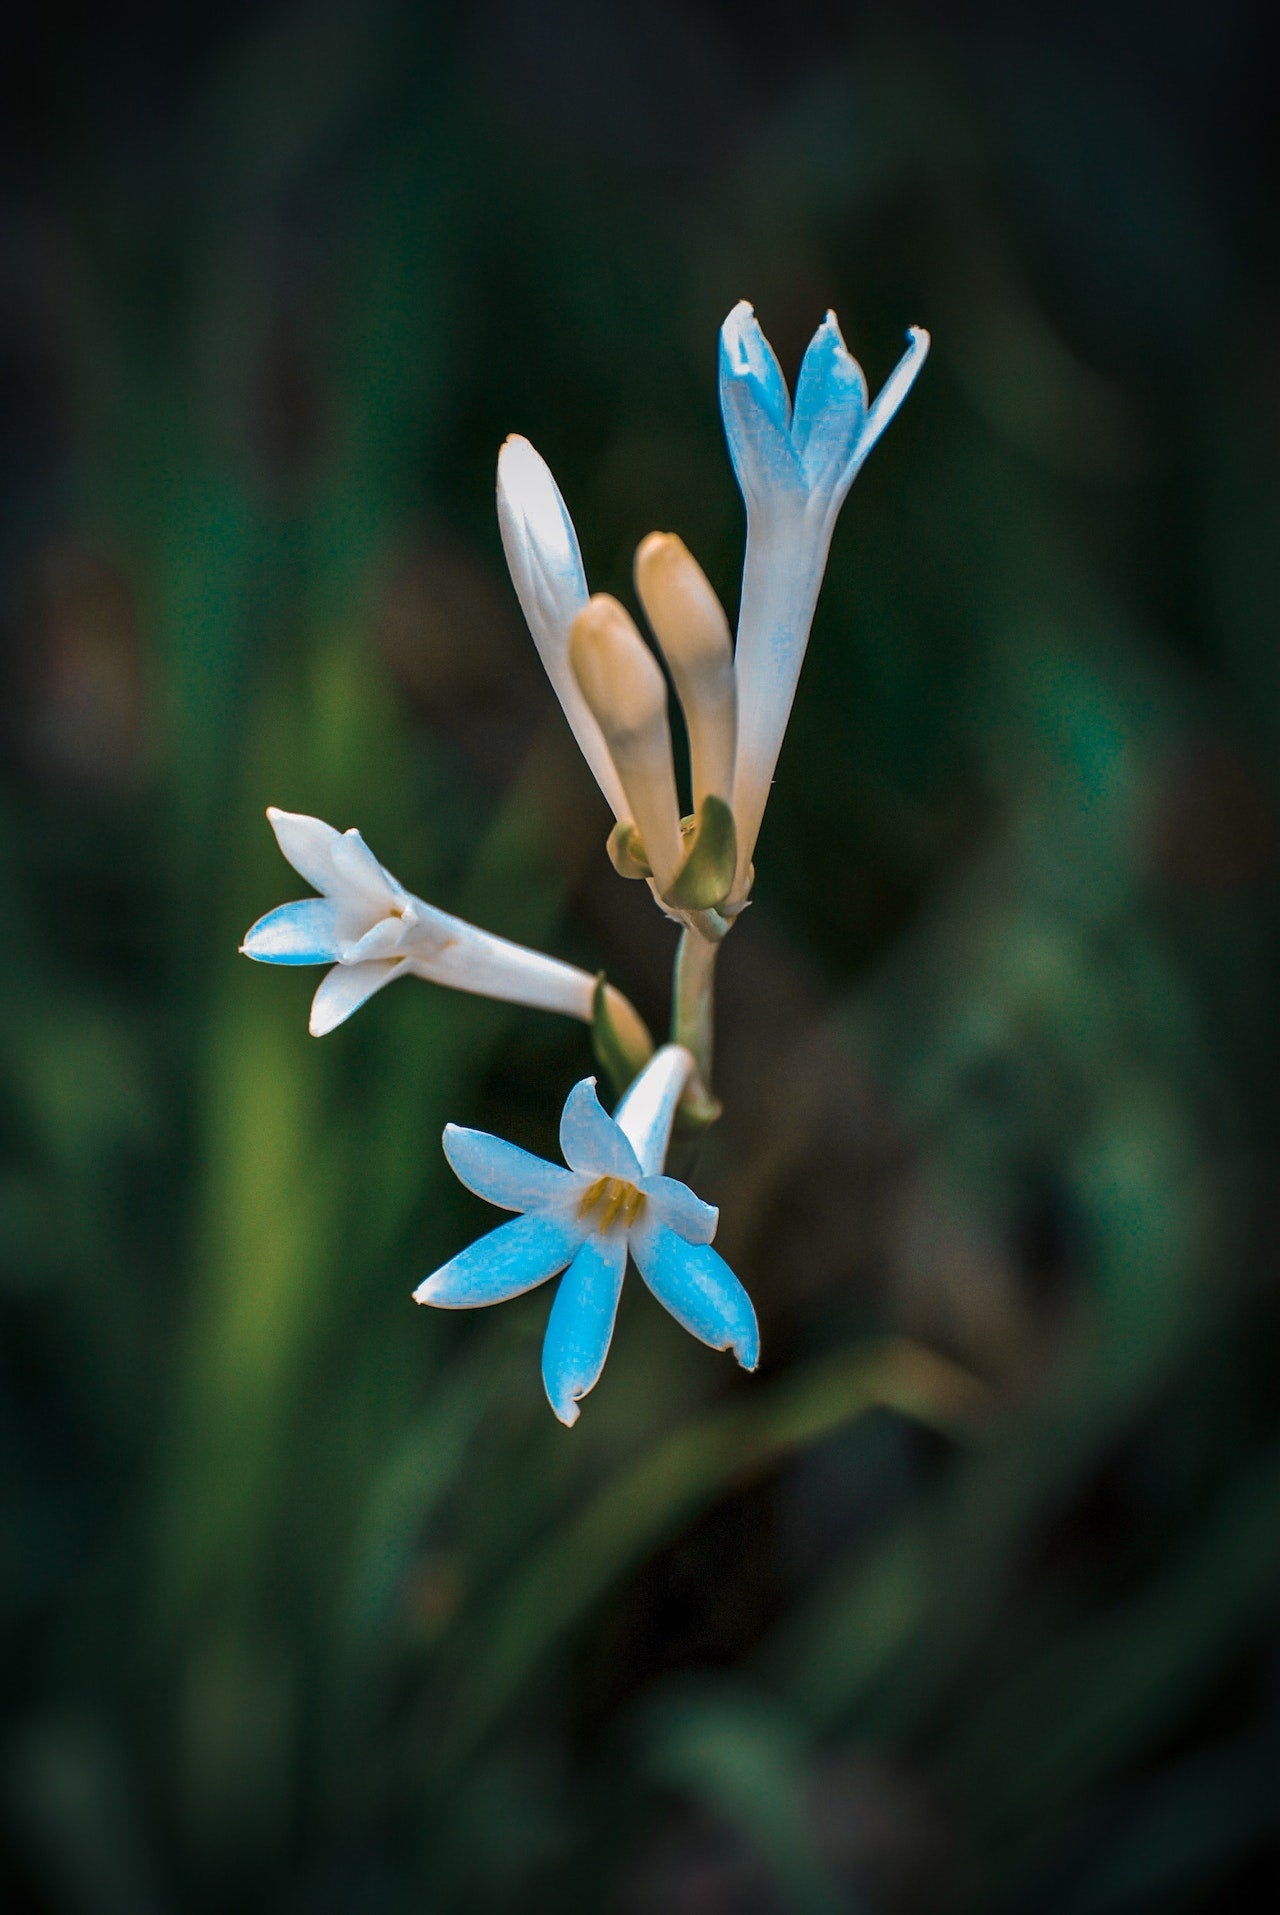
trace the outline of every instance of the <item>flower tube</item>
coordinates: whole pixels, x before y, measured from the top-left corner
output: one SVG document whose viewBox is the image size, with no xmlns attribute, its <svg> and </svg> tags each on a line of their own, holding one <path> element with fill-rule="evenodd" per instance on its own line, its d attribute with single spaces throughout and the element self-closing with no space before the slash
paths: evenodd
<svg viewBox="0 0 1280 1915">
<path fill-rule="evenodd" d="M 930 335 L 918 327 L 908 330 L 909 348 L 871 406 L 862 369 L 846 348 L 834 314 L 829 312 L 806 351 L 797 382 L 794 411 L 780 366 L 745 300 L 724 320 L 720 349 L 720 397 L 727 443 L 747 511 L 747 536 L 735 659 L 738 717 L 734 783 L 737 865 L 730 905 L 742 905 L 749 889 L 751 861 L 805 652 L 835 520 L 859 468 L 907 395 L 927 355 Z"/>
</svg>

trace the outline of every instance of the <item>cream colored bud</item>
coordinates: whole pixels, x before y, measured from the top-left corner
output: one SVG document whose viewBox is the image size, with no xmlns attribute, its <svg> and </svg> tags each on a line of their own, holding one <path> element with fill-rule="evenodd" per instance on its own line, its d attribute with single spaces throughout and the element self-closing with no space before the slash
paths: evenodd
<svg viewBox="0 0 1280 1915">
<path fill-rule="evenodd" d="M 598 594 L 575 616 L 569 638 L 569 661 L 585 700 L 603 734 L 660 892 L 675 880 L 683 853 L 667 706 L 666 685 L 659 664 L 623 606 L 609 595 Z"/>
<path fill-rule="evenodd" d="M 710 583 L 682 540 L 673 533 L 652 532 L 635 553 L 636 590 L 672 673 L 689 732 L 694 809 L 710 794 L 731 803 L 736 734 L 736 695 L 732 643 L 727 618 Z"/>
</svg>

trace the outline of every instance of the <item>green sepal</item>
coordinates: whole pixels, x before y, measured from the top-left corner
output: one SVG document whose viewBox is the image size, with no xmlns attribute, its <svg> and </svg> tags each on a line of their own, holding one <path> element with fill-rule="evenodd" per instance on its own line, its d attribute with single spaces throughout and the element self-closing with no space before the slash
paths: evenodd
<svg viewBox="0 0 1280 1915">
<path fill-rule="evenodd" d="M 692 845 L 676 878 L 665 895 L 665 901 L 682 909 L 702 911 L 714 909 L 724 901 L 732 887 L 737 857 L 736 830 L 731 809 L 722 799 L 709 794 L 701 804 Z"/>
<path fill-rule="evenodd" d="M 608 855 L 619 875 L 628 879 L 648 879 L 651 875 L 651 868 L 645 855 L 642 841 L 633 822 L 624 821 L 616 823 L 609 835 L 606 846 Z"/>
<path fill-rule="evenodd" d="M 634 1027 L 623 1030 L 611 1013 L 606 994 L 606 975 L 602 970 L 597 976 L 592 1003 L 591 1038 L 594 1055 L 618 1096 L 622 1095 L 654 1053 L 653 1041 L 638 1014 L 633 1011 Z"/>
</svg>

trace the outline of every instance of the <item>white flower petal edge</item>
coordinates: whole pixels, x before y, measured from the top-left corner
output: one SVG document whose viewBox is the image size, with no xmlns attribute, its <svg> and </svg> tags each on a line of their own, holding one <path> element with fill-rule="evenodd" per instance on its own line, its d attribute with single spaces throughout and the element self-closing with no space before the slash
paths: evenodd
<svg viewBox="0 0 1280 1915">
<path fill-rule="evenodd" d="M 515 1211 L 568 1209 L 583 1192 L 585 1179 L 491 1134 L 448 1123 L 442 1136 L 445 1156 L 456 1176 L 469 1190 L 496 1207 Z"/>
<path fill-rule="evenodd" d="M 407 974 L 460 990 L 591 1021 L 597 980 L 582 970 L 482 930 L 413 896 L 378 862 L 357 831 L 338 832 L 320 819 L 271 807 L 267 814 L 286 859 L 324 895 L 276 908 L 254 924 L 240 949 L 259 962 L 282 964 L 333 964 L 313 998 L 310 1027 L 313 1036 L 330 1033 L 387 982 Z"/>
<path fill-rule="evenodd" d="M 532 1210 L 498 1227 L 462 1251 L 415 1290 L 415 1301 L 448 1308 L 471 1308 L 509 1300 L 553 1277 L 573 1260 L 581 1244 L 581 1233 L 569 1219 Z"/>
<path fill-rule="evenodd" d="M 810 343 L 799 374 L 794 415 L 780 369 L 748 303 L 742 301 L 726 318 L 720 337 L 720 398 L 728 447 L 747 510 L 747 536 L 735 658 L 739 728 L 732 790 L 739 860 L 730 902 L 740 907 L 748 892 L 752 857 L 796 689 L 836 518 L 861 465 L 908 393 L 927 356 L 930 335 L 921 328 L 909 329 L 907 351 L 870 408 L 863 372 L 846 347 L 834 315 L 829 312 Z"/>
<path fill-rule="evenodd" d="M 327 1035 L 344 1022 L 374 994 L 406 971 L 408 962 L 403 959 L 374 959 L 351 966 L 340 964 L 327 972 L 313 996 L 309 1019 L 309 1033 L 317 1037 Z"/>
<path fill-rule="evenodd" d="M 710 1244 L 718 1213 L 662 1170 L 678 1101 L 696 1066 L 689 1051 L 669 1044 L 655 1053 L 610 1118 L 599 1104 L 593 1078 L 577 1083 L 566 1100 L 560 1135 L 571 1170 L 562 1170 L 486 1133 L 448 1125 L 444 1135 L 445 1154 L 464 1184 L 492 1202 L 525 1213 L 484 1236 L 422 1282 L 413 1294 L 418 1302 L 454 1308 L 487 1305 L 521 1293 L 566 1269 L 550 1314 L 543 1347 L 542 1376 L 552 1410 L 567 1427 L 577 1421 L 579 1403 L 600 1378 L 612 1336 L 629 1247 L 650 1289 L 685 1328 L 714 1348 L 733 1351 L 744 1367 L 755 1368 L 759 1353 L 758 1325 L 747 1293 Z"/>
</svg>

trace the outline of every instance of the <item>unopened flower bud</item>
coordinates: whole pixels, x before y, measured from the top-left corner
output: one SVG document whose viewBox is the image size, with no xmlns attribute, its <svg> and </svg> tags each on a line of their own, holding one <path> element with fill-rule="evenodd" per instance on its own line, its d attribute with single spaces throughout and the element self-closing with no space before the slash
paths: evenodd
<svg viewBox="0 0 1280 1915">
<path fill-rule="evenodd" d="M 598 594 L 575 616 L 569 638 L 569 657 L 576 680 L 604 738 L 660 892 L 675 879 L 683 854 L 667 706 L 666 685 L 660 667 L 624 607 L 609 595 Z"/>
<path fill-rule="evenodd" d="M 653 532 L 641 543 L 635 558 L 636 589 L 672 673 L 689 732 L 694 811 L 709 794 L 731 803 L 737 716 L 732 640 L 724 610 L 704 573 L 681 539 L 672 533 Z"/>
</svg>

